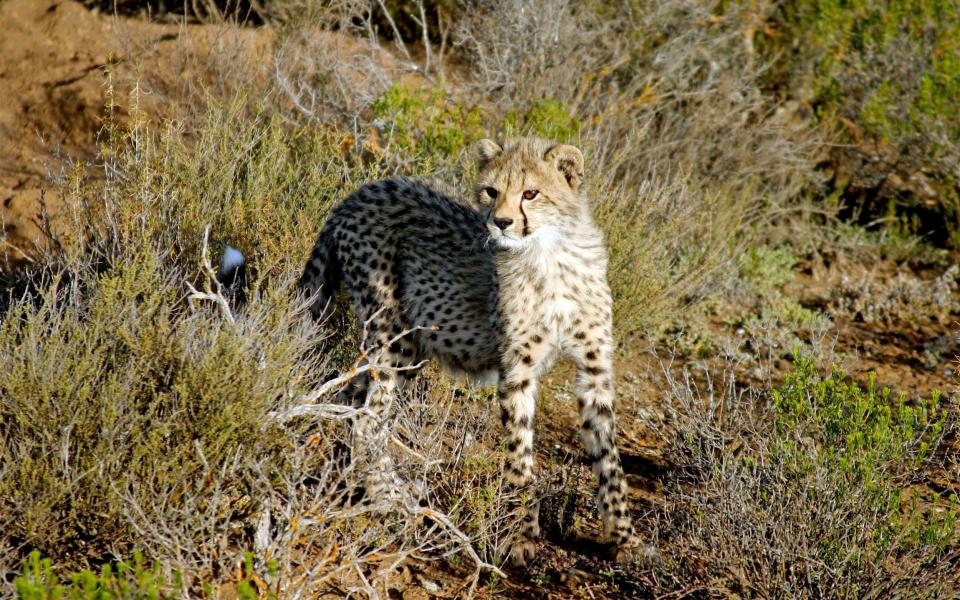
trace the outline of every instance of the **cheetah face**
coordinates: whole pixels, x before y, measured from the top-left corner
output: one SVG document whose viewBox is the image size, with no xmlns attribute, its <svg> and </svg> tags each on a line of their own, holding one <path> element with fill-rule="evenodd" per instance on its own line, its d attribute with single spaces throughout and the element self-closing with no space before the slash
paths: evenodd
<svg viewBox="0 0 960 600">
<path fill-rule="evenodd" d="M 487 209 L 487 226 L 490 241 L 497 249 L 516 250 L 554 237 L 568 225 L 575 225 L 585 214 L 586 204 L 578 193 L 583 174 L 583 156 L 577 148 L 534 138 L 507 140 L 503 147 L 490 140 L 482 140 L 477 146 L 479 169 L 475 189 L 479 203 Z"/>
</svg>

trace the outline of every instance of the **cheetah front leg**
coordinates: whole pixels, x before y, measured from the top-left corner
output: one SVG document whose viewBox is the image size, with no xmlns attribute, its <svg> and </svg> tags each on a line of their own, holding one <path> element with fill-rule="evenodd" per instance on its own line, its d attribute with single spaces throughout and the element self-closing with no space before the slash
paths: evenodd
<svg viewBox="0 0 960 600">
<path fill-rule="evenodd" d="M 514 566 L 523 567 L 535 554 L 536 547 L 533 540 L 540 537 L 539 516 L 539 500 L 535 497 L 534 483 L 533 426 L 537 388 L 536 369 L 544 350 L 540 336 L 534 336 L 533 340 L 517 340 L 518 344 L 505 351 L 501 368 L 499 388 L 501 419 L 507 430 L 506 480 L 509 487 L 528 496 L 523 500 L 521 528 L 515 538 L 510 541 L 510 561 Z"/>
<path fill-rule="evenodd" d="M 572 353 L 578 367 L 575 390 L 578 400 L 581 419 L 581 439 L 592 462 L 592 470 L 598 481 L 597 503 L 599 507 L 604 537 L 615 544 L 614 551 L 615 558 L 624 558 L 632 554 L 632 549 L 639 546 L 629 514 L 628 503 L 628 490 L 615 441 L 615 425 L 612 356 L 612 344 L 607 333 L 609 329 L 601 325 L 575 332 L 573 342 L 574 349 Z"/>
</svg>

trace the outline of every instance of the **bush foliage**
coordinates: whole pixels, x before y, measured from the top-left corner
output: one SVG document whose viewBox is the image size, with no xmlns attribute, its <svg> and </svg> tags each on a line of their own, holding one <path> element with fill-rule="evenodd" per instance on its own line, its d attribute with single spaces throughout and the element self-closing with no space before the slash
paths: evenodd
<svg viewBox="0 0 960 600">
<path fill-rule="evenodd" d="M 956 495 L 923 501 L 911 484 L 918 470 L 935 464 L 935 454 L 946 432 L 956 428 L 956 407 L 945 404 L 937 394 L 914 405 L 869 381 L 864 388 L 839 370 L 822 376 L 808 359 L 797 359 L 794 370 L 766 402 L 759 398 L 744 407 L 744 395 L 731 384 L 704 397 L 688 385 L 674 381 L 669 401 L 677 420 L 673 451 L 678 462 L 687 466 L 686 475 L 674 481 L 675 489 L 661 517 L 669 551 L 662 567 L 667 576 L 690 587 L 695 582 L 740 596 L 808 598 L 879 597 L 946 597 L 960 585 L 960 575 L 955 571 L 958 508 Z M 761 420 L 750 414 L 757 404 L 769 408 Z"/>
<path fill-rule="evenodd" d="M 847 145 L 835 151 L 835 185 L 845 190 L 865 219 L 889 216 L 894 223 L 903 215 L 914 232 L 932 235 L 937 242 L 956 245 L 960 216 L 960 182 L 955 166 L 960 160 L 960 28 L 960 6 L 949 0 L 886 1 L 882 0 L 811 0 L 783 4 L 775 19 L 779 27 L 764 44 L 777 59 L 781 80 L 777 83 L 799 99 L 814 107 L 822 123 L 833 129 Z"/>
</svg>

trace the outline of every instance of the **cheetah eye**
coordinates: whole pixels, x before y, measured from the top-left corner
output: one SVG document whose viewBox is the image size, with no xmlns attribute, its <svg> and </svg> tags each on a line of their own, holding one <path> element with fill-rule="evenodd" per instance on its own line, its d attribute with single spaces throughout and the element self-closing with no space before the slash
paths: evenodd
<svg viewBox="0 0 960 600">
<path fill-rule="evenodd" d="M 525 190 L 522 195 L 523 199 L 528 200 L 532 200 L 539 195 L 539 190 Z"/>
<path fill-rule="evenodd" d="M 490 187 L 488 187 L 484 189 L 484 190 L 487 195 L 491 200 L 495 200 L 496 199 L 498 195 L 498 191 L 494 188 Z"/>
</svg>

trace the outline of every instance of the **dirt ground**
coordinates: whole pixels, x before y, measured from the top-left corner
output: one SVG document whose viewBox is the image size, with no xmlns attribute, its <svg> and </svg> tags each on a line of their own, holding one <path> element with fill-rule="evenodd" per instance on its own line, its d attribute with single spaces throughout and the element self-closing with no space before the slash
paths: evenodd
<svg viewBox="0 0 960 600">
<path fill-rule="evenodd" d="M 131 77 L 149 65 L 155 87 L 136 97 L 145 113 L 160 109 L 164 92 L 187 78 L 184 68 L 198 66 L 197 55 L 224 51 L 223 38 L 213 26 L 165 24 L 99 14 L 71 0 L 0 0 L 0 161 L 0 271 L 14 269 L 29 261 L 35 245 L 43 245 L 45 222 L 54 224 L 62 209 L 53 190 L 56 183 L 70 177 L 71 163 L 92 161 L 111 104 L 122 119 L 131 115 Z M 948 319 L 870 323 L 847 316 L 834 318 L 833 344 L 836 352 L 846 355 L 852 375 L 865 381 L 867 372 L 876 371 L 877 382 L 916 397 L 936 389 L 950 394 L 956 389 L 955 359 L 960 353 L 957 322 L 960 297 L 954 292 Z M 656 402 L 661 383 L 658 378 L 666 349 L 653 347 L 652 352 L 635 352 L 618 363 L 621 389 L 628 387 L 650 404 L 622 407 L 620 419 L 623 458 L 633 491 L 634 509 L 640 513 L 658 499 L 660 438 L 644 424 L 641 412 Z M 591 523 L 584 524 L 589 529 L 565 544 L 546 543 L 533 568 L 538 577 L 520 576 L 502 584 L 502 595 L 518 597 L 566 597 L 590 588 L 592 597 L 614 597 L 627 589 L 617 583 L 617 573 L 601 559 L 601 549 L 589 538 Z M 581 457 L 574 402 L 552 402 L 538 418 L 538 445 L 541 464 L 558 457 Z M 823 310 L 840 275 L 830 272 L 800 274 L 794 292 L 801 306 Z M 440 570 L 423 573 L 410 571 L 404 597 L 449 597 L 442 589 L 456 589 L 457 573 Z M 248 30 L 242 33 L 246 57 L 254 63 L 271 41 L 269 30 Z M 553 375 L 547 387 L 560 397 L 569 368 Z M 712 324 L 719 336 L 735 336 L 732 326 L 719 321 Z M 957 481 L 945 478 L 938 485 L 960 495 Z M 188 62 L 182 52 L 186 36 L 193 50 Z M 789 366 L 787 350 L 774 364 Z M 584 481 L 581 495 L 587 495 L 593 482 Z M 681 358 L 676 366 L 693 363 L 694 358 Z"/>
<path fill-rule="evenodd" d="M 236 68 L 255 68 L 273 40 L 269 29 L 236 28 L 178 23 L 156 23 L 136 18 L 118 17 L 89 10 L 75 0 L 3 0 L 0 4 L 0 134 L 0 271 L 9 271 L 27 263 L 37 247 L 44 247 L 45 231 L 55 228 L 62 204 L 54 191 L 56 184 L 70 178 L 73 164 L 92 161 L 109 115 L 121 121 L 135 114 L 140 118 L 172 114 L 199 91 L 191 88 L 198 81 L 209 82 L 219 74 L 204 72 L 226 53 Z"/>
</svg>

